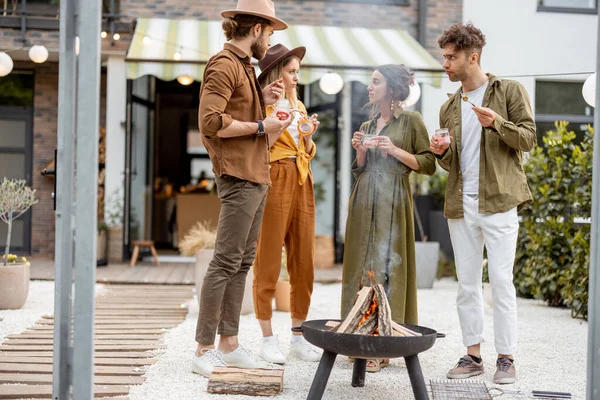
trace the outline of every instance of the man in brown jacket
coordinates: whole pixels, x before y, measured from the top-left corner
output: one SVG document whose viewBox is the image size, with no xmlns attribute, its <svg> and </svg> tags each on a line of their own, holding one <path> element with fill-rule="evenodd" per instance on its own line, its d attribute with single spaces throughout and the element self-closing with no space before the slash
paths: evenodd
<svg viewBox="0 0 600 400">
<path fill-rule="evenodd" d="M 247 274 L 255 258 L 257 240 L 262 219 L 266 196 L 270 184 L 269 163 L 269 148 L 291 122 L 291 117 L 281 122 L 274 114 L 265 118 L 265 105 L 274 104 L 284 89 L 280 82 L 275 82 L 261 91 L 250 58 L 263 59 L 270 44 L 270 36 L 274 30 L 286 29 L 288 25 L 275 17 L 274 4 L 269 0 L 239 0 L 236 10 L 222 11 L 224 32 L 228 40 L 223 50 L 210 59 L 205 69 L 200 96 L 199 121 L 203 141 L 212 162 L 221 204 L 214 255 L 207 270 L 200 295 L 200 306 L 196 334 L 197 348 L 193 362 L 193 372 L 209 377 L 215 366 L 231 366 L 245 368 L 259 367 L 257 360 L 239 345 L 237 338 L 240 314 Z M 213 346 L 217 332 L 220 336 L 218 350 Z"/>
<path fill-rule="evenodd" d="M 466 378 L 484 373 L 480 344 L 483 340 L 483 327 L 484 313 L 482 291 L 483 247 L 487 250 L 489 274 L 493 297 L 494 334 L 495 346 L 498 355 L 494 382 L 498 384 L 515 383 L 516 377 L 513 354 L 516 346 L 517 330 L 516 292 L 513 282 L 513 269 L 519 224 L 516 211 L 532 200 L 522 165 L 524 152 L 532 150 L 536 143 L 536 132 L 528 96 L 523 86 L 514 81 L 500 79 L 481 70 L 480 60 L 482 49 L 486 42 L 483 33 L 471 24 L 457 23 L 445 31 L 438 41 L 445 59 L 443 66 L 452 82 L 461 82 L 462 86 L 442 107 L 440 113 L 440 127 L 448 129 L 453 140 L 448 144 L 435 134 L 429 147 L 437 157 L 440 166 L 449 172 L 446 191 L 445 210 L 452 241 L 459 284 L 457 306 L 464 344 L 467 348 L 467 353 L 446 376 L 452 379 Z"/>
</svg>

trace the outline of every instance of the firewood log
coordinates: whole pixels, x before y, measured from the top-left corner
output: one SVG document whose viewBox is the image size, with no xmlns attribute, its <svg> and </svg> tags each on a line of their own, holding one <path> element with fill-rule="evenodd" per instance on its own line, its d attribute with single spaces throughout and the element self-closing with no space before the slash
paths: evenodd
<svg viewBox="0 0 600 400">
<path fill-rule="evenodd" d="M 377 328 L 378 324 L 378 312 L 373 312 L 360 326 L 356 327 L 353 331 L 348 333 L 363 335 L 372 335 Z"/>
<path fill-rule="evenodd" d="M 337 321 L 327 321 L 325 325 L 327 327 L 332 328 L 332 330 L 336 330 L 333 328 L 336 328 L 340 326 L 341 324 L 341 322 Z"/>
<path fill-rule="evenodd" d="M 376 284 L 374 287 L 376 301 L 378 302 L 378 309 L 377 313 L 378 317 L 379 336 L 392 336 L 392 327 L 391 310 L 387 298 L 384 287 L 380 284 Z"/>
<path fill-rule="evenodd" d="M 363 287 L 358 293 L 358 297 L 353 307 L 346 318 L 341 325 L 337 328 L 336 332 L 341 333 L 349 333 L 353 331 L 361 320 L 371 305 L 374 291 L 372 287 Z"/>
<path fill-rule="evenodd" d="M 283 369 L 246 369 L 230 367 L 216 367 L 212 373 L 207 386 L 207 392 L 215 394 L 240 394 L 258 396 L 275 396 L 282 392 L 283 386 Z"/>
<path fill-rule="evenodd" d="M 392 325 L 393 330 L 403 334 L 405 336 L 422 336 L 422 334 L 418 332 L 413 331 L 393 321 L 392 321 L 391 325 Z"/>
</svg>

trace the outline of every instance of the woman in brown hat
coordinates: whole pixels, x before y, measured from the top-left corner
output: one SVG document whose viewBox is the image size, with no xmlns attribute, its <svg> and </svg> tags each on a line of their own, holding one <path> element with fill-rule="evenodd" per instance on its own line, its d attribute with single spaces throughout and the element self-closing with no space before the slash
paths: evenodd
<svg viewBox="0 0 600 400">
<path fill-rule="evenodd" d="M 314 277 L 315 202 L 310 161 L 314 156 L 316 150 L 312 137 L 319 124 L 316 113 L 307 119 L 305 106 L 298 99 L 297 88 L 300 63 L 305 53 L 304 46 L 288 50 L 285 46 L 279 44 L 270 48 L 259 64 L 262 71 L 258 79 L 263 88 L 280 79 L 284 86 L 283 103 L 289 104 L 295 119 L 274 144 L 270 152 L 270 173 L 272 186 L 268 192 L 259 239 L 254 271 L 253 295 L 256 316 L 259 321 L 263 335 L 263 341 L 259 355 L 269 362 L 284 364 L 286 359 L 279 346 L 277 337 L 273 335 L 271 322 L 272 314 L 272 300 L 281 269 L 282 247 L 285 246 L 291 287 L 291 308 L 292 326 L 297 327 L 306 319 L 309 309 Z M 289 355 L 308 361 L 319 361 L 320 353 L 305 340 L 301 334 L 293 333 Z M 267 106 L 267 115 L 281 111 L 280 105 Z"/>
<path fill-rule="evenodd" d="M 435 172 L 435 158 L 429 147 L 429 140 L 426 128 L 419 113 L 403 110 L 403 103 L 407 98 L 414 79 L 412 73 L 403 65 L 381 65 L 373 72 L 368 89 L 369 103 L 372 107 L 372 119 L 361 124 L 360 131 L 353 134 L 352 145 L 356 152 L 356 158 L 352 167 L 355 180 L 350 197 L 346 229 L 342 287 L 342 318 L 348 314 L 361 287 L 370 285 L 369 272 L 373 272 L 378 282 L 384 285 L 389 301 L 393 320 L 399 323 L 417 324 L 417 294 L 413 206 L 409 177 L 412 172 L 431 175 Z M 367 371 L 378 372 L 389 360 L 368 360 Z"/>
</svg>

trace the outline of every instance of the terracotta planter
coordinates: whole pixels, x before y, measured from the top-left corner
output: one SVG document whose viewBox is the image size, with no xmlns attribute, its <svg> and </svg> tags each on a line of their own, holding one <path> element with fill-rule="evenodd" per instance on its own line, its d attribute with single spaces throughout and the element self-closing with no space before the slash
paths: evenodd
<svg viewBox="0 0 600 400">
<path fill-rule="evenodd" d="M 19 309 L 24 305 L 28 297 L 30 276 L 30 265 L 28 262 L 15 264 L 10 263 L 6 266 L 0 265 L 0 309 Z"/>
<path fill-rule="evenodd" d="M 327 269 L 333 267 L 335 262 L 335 258 L 334 241 L 332 236 L 324 235 L 317 235 L 315 238 L 315 268 L 322 269 Z"/>
<path fill-rule="evenodd" d="M 290 312 L 290 296 L 291 286 L 289 282 L 284 280 L 279 280 L 276 285 L 275 298 L 275 303 L 276 307 L 275 307 L 277 311 Z"/>
<path fill-rule="evenodd" d="M 195 283 L 198 300 L 198 304 L 200 305 L 200 295 L 202 288 L 204 278 L 208 267 L 214 253 L 214 249 L 205 249 L 197 251 L 196 256 Z M 245 285 L 244 296 L 241 311 L 241 315 L 251 314 L 254 310 L 252 291 L 253 273 L 251 268 L 247 276 Z"/>
</svg>

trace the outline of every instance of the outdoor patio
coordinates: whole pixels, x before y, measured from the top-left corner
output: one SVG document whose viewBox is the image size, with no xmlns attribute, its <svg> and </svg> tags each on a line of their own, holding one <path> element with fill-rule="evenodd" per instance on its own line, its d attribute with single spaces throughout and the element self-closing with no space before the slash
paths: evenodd
<svg viewBox="0 0 600 400">
<path fill-rule="evenodd" d="M 583 399 L 585 394 L 587 347 L 587 322 L 571 318 L 569 310 L 548 307 L 539 301 L 519 299 L 519 349 L 515 355 L 518 378 L 516 384 L 502 387 L 507 390 L 542 390 L 571 392 L 574 399 Z M 191 357 L 195 348 L 194 335 L 198 308 L 195 298 L 187 302 L 189 312 L 183 323 L 168 331 L 164 337 L 165 349 L 153 351 L 154 364 L 145 368 L 144 383 L 130 388 L 129 399 L 149 400 L 156 399 L 251 399 L 245 396 L 217 396 L 206 393 L 207 379 L 190 372 Z M 436 282 L 433 290 L 419 290 L 420 324 L 433 328 L 446 334 L 446 338 L 438 340 L 432 349 L 419 355 L 425 379 L 444 379 L 447 372 L 464 352 L 461 341 L 455 301 L 457 282 L 447 278 Z M 376 374 L 368 374 L 363 388 L 351 388 L 352 366 L 345 357 L 338 357 L 325 393 L 324 399 L 347 399 L 351 398 L 372 399 L 390 398 L 413 399 L 406 368 L 402 360 L 393 360 L 391 366 Z M 34 281 L 32 285 L 28 302 L 22 310 L 0 312 L 4 320 L 0 325 L 0 341 L 4 341 L 7 335 L 21 332 L 30 327 L 44 315 L 52 313 L 53 283 Z M 284 390 L 277 399 L 304 399 L 308 393 L 317 365 L 294 360 L 285 365 Z M 316 284 L 309 319 L 338 318 L 341 287 L 339 283 L 327 284 Z M 493 387 L 492 378 L 495 368 L 495 356 L 493 344 L 492 308 L 486 303 L 486 342 L 481 346 L 486 369 L 486 374 L 472 379 L 485 381 L 488 387 Z M 253 314 L 241 318 L 241 343 L 256 353 L 260 342 L 260 331 Z M 289 349 L 290 327 L 289 316 L 285 313 L 275 312 L 274 325 L 285 353 Z M 111 285 L 98 285 L 98 294 L 103 293 Z M 501 398 L 524 398 L 506 395 Z"/>
</svg>

